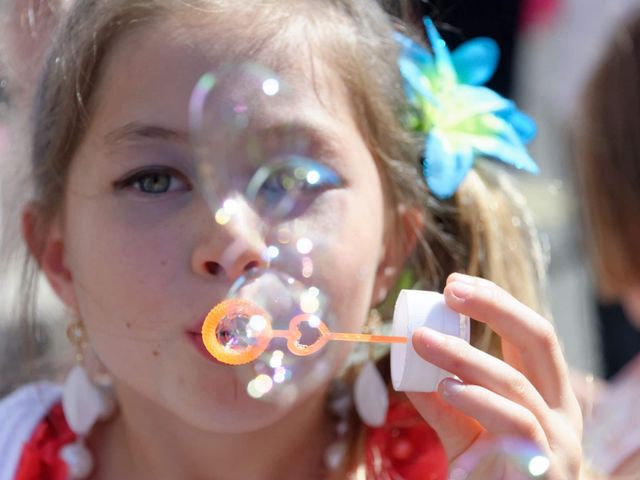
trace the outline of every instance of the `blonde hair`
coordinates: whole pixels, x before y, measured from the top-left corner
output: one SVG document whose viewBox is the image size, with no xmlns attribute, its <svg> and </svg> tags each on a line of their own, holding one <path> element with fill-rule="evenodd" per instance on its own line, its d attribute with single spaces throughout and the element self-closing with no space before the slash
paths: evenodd
<svg viewBox="0 0 640 480">
<path fill-rule="evenodd" d="M 577 150 L 574 160 L 584 200 L 584 218 L 589 230 L 590 248 L 602 293 L 613 295 L 640 281 L 640 257 L 637 253 L 637 244 L 640 234 L 636 221 L 640 216 L 640 143 L 638 136 L 640 113 L 640 16 L 634 16 L 631 21 L 616 30 L 615 36 L 594 71 L 583 94 L 583 100 L 575 134 Z"/>
<path fill-rule="evenodd" d="M 414 225 L 419 242 L 407 266 L 412 271 L 416 287 L 443 290 L 446 273 L 462 271 L 492 280 L 532 307 L 540 310 L 541 251 L 521 198 L 516 195 L 505 175 L 488 162 L 480 162 L 470 173 L 452 200 L 441 202 L 430 194 L 421 173 L 421 139 L 405 129 L 401 120 L 406 105 L 396 61 L 398 47 L 392 37 L 393 28 L 403 28 L 372 0 L 326 0 L 320 9 L 312 0 L 258 0 L 261 14 L 250 19 L 256 23 L 247 29 L 259 35 L 267 29 L 281 28 L 289 22 L 305 21 L 307 42 L 321 49 L 347 88 L 358 127 L 378 166 L 388 201 L 393 205 L 420 206 L 426 220 L 424 228 Z M 101 63 L 112 42 L 126 31 L 146 24 L 178 10 L 205 9 L 215 13 L 253 8 L 253 3 L 224 0 L 179 1 L 175 0 L 87 0 L 78 2 L 52 51 L 43 78 L 35 106 L 32 161 L 35 184 L 35 202 L 39 210 L 37 229 L 41 238 L 60 209 L 69 165 L 84 133 L 91 114 L 92 94 L 99 77 Z M 500 340 L 482 324 L 475 323 L 471 338 L 475 346 L 500 356 Z M 363 458 L 354 447 L 343 469 L 349 469 Z M 266 48 L 281 47 L 281 39 L 271 30 L 269 38 L 276 37 Z M 360 428 L 353 438 L 353 445 L 362 445 Z M 247 53 L 262 42 L 256 37 L 255 46 L 247 46 Z"/>
</svg>

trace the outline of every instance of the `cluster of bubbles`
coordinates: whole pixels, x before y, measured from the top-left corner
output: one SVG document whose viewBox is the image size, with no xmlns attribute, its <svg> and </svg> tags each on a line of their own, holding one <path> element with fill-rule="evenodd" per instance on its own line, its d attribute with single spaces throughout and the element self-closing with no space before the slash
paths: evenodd
<svg viewBox="0 0 640 480">
<path fill-rule="evenodd" d="M 303 350 L 318 340 L 320 324 L 330 328 L 335 320 L 329 300 L 314 279 L 314 255 L 328 239 L 326 233 L 317 228 L 308 212 L 323 192 L 340 184 L 339 176 L 326 164 L 314 158 L 310 134 L 293 121 L 298 103 L 295 91 L 273 72 L 257 64 L 243 63 L 225 66 L 202 76 L 193 91 L 190 103 L 190 132 L 195 152 L 200 187 L 219 228 L 229 229 L 232 240 L 223 254 L 227 262 L 237 261 L 249 249 L 259 253 L 263 260 L 260 267 L 250 269 L 233 284 L 221 309 L 217 316 L 215 331 L 211 333 L 222 358 L 239 359 L 233 367 L 251 398 L 290 403 L 313 386 L 329 378 L 333 371 L 333 347 L 329 345 L 309 355 L 294 355 L 283 332 L 290 331 L 292 318 L 305 320 L 296 324 L 297 345 Z"/>
<path fill-rule="evenodd" d="M 512 480 L 532 480 L 542 478 L 548 473 L 550 466 L 550 460 L 535 443 L 522 438 L 505 435 L 496 440 L 484 442 L 481 441 L 456 460 L 449 472 L 449 480 L 466 480 L 495 477 L 497 465 L 501 470 L 500 478 L 508 478 Z"/>
</svg>

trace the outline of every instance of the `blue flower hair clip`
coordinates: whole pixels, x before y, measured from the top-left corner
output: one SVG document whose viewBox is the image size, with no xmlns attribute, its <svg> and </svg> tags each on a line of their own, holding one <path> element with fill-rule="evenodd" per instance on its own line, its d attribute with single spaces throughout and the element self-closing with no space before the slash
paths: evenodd
<svg viewBox="0 0 640 480">
<path fill-rule="evenodd" d="M 431 192 L 440 199 L 446 199 L 452 196 L 466 176 L 477 156 L 492 158 L 530 173 L 537 173 L 539 169 L 524 147 L 536 135 L 536 125 L 532 119 L 517 109 L 515 104 L 483 85 L 494 75 L 499 59 L 499 48 L 493 40 L 488 38 L 476 38 L 463 44 L 451 53 L 431 20 L 425 17 L 424 22 L 433 54 L 406 36 L 396 32 L 396 39 L 402 48 L 398 62 L 408 100 L 414 108 L 408 119 L 410 129 L 425 134 L 424 157 L 424 175 Z"/>
</svg>

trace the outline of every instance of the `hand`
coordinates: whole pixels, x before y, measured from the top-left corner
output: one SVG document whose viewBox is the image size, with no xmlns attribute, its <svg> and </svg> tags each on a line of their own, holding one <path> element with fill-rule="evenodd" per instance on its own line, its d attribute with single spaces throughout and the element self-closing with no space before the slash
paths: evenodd
<svg viewBox="0 0 640 480">
<path fill-rule="evenodd" d="M 439 384 L 437 394 L 410 393 L 409 397 L 421 415 L 438 433 L 449 459 L 451 478 L 513 479 L 518 478 L 537 478 L 514 473 L 513 466 L 504 461 L 510 449 L 520 452 L 526 446 L 531 453 L 531 446 L 549 461 L 548 470 L 542 478 L 553 480 L 575 480 L 580 478 L 582 421 L 580 407 L 571 387 L 567 366 L 552 324 L 488 280 L 453 273 L 448 279 L 444 294 L 448 306 L 454 310 L 486 324 L 502 338 L 504 361 L 475 348 L 457 338 L 440 334 L 430 329 L 420 329 L 414 333 L 413 344 L 416 351 L 425 360 L 454 374 L 462 380 L 446 379 Z"/>
</svg>

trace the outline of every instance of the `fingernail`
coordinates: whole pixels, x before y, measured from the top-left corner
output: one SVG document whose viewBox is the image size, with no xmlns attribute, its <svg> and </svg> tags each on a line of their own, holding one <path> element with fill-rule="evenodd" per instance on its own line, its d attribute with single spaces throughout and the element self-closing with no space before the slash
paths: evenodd
<svg viewBox="0 0 640 480">
<path fill-rule="evenodd" d="M 461 283 L 457 281 L 449 285 L 449 289 L 454 298 L 462 303 L 466 300 L 472 295 L 474 288 L 471 284 Z"/>
<path fill-rule="evenodd" d="M 452 282 L 459 282 L 471 285 L 474 285 L 476 282 L 476 277 L 456 272 L 457 273 L 453 273 L 450 277 Z"/>
<path fill-rule="evenodd" d="M 432 344 L 436 344 L 444 342 L 444 335 L 437 331 L 427 327 L 422 327 L 415 331 L 421 338 L 423 340 L 427 343 Z"/>
<path fill-rule="evenodd" d="M 444 396 L 449 397 L 461 393 L 465 388 L 465 384 L 459 380 L 454 378 L 446 378 L 440 382 L 440 387 L 441 391 Z"/>
</svg>

